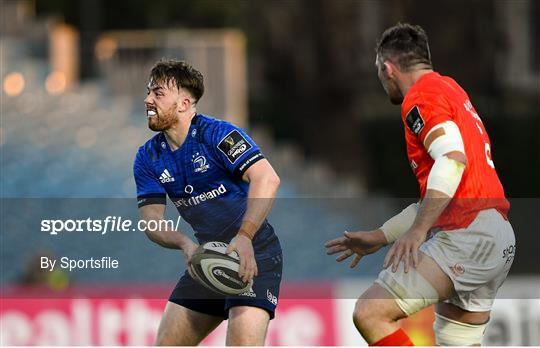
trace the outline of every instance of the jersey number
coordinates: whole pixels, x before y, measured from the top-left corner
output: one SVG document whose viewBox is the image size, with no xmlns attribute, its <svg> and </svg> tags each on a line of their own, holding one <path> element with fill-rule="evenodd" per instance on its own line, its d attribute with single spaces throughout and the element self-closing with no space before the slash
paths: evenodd
<svg viewBox="0 0 540 348">
<path fill-rule="evenodd" d="M 484 133 L 481 126 L 482 122 L 479 116 L 475 111 L 470 100 L 467 100 L 464 104 L 465 109 L 469 112 L 476 121 L 476 124 L 479 131 L 481 135 L 484 135 Z M 485 148 L 485 154 L 487 163 L 491 168 L 495 168 L 494 163 L 491 156 L 491 150 L 489 142 L 485 141 L 484 140 Z"/>
<path fill-rule="evenodd" d="M 491 157 L 491 153 L 490 144 L 486 142 L 485 143 L 485 153 L 487 162 L 490 167 L 495 168 L 494 163 Z"/>
</svg>

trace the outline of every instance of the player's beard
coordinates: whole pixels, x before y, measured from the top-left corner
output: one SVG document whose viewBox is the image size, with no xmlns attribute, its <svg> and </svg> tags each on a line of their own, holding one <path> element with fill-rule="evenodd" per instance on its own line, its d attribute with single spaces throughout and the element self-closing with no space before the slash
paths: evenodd
<svg viewBox="0 0 540 348">
<path fill-rule="evenodd" d="M 385 70 L 381 70 L 380 67 L 378 71 L 378 76 L 381 83 L 392 104 L 396 105 L 400 105 L 403 101 L 404 97 L 395 80 L 390 78 Z"/>
<path fill-rule="evenodd" d="M 401 105 L 403 101 L 404 97 L 399 88 L 396 82 L 390 79 L 386 79 L 386 80 L 382 82 L 384 88 L 389 98 L 391 103 L 395 105 Z"/>
<path fill-rule="evenodd" d="M 166 130 L 172 127 L 176 123 L 179 121 L 176 115 L 177 103 L 174 103 L 170 109 L 162 111 L 156 110 L 156 115 L 148 118 L 148 127 L 153 131 L 157 132 Z"/>
</svg>

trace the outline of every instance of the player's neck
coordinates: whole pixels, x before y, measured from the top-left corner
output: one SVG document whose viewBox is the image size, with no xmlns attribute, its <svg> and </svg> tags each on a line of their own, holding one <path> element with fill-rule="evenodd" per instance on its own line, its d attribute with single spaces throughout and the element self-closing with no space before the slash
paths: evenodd
<svg viewBox="0 0 540 348">
<path fill-rule="evenodd" d="M 433 69 L 427 68 L 423 68 L 421 69 L 413 70 L 403 75 L 403 79 L 399 85 L 401 91 L 404 97 L 407 93 L 408 93 L 409 89 L 423 76 L 429 73 L 433 72 Z"/>
<path fill-rule="evenodd" d="M 165 136 L 171 150 L 174 151 L 181 147 L 187 136 L 190 128 L 193 117 L 197 114 L 193 111 L 190 116 L 186 115 L 181 115 L 178 122 L 173 126 L 163 132 Z"/>
</svg>

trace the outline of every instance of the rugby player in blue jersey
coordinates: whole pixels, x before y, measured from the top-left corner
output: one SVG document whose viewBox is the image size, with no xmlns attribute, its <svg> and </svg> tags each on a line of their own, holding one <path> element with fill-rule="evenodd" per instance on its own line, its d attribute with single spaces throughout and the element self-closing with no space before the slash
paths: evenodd
<svg viewBox="0 0 540 348">
<path fill-rule="evenodd" d="M 228 252 L 237 251 L 240 258 L 240 275 L 245 281 L 254 280 L 252 290 L 237 296 L 223 296 L 212 292 L 195 281 L 189 273 L 190 259 L 199 245 L 184 233 L 166 228 L 145 231 L 150 240 L 166 248 L 182 250 L 188 267 L 169 297 L 158 331 L 156 345 L 197 345 L 225 319 L 229 319 L 226 345 L 264 345 L 269 320 L 273 318 L 278 299 L 282 268 L 281 247 L 272 227 L 266 219 L 280 183 L 279 177 L 253 141 L 243 130 L 227 122 L 197 113 L 196 106 L 204 92 L 203 75 L 184 61 L 160 60 L 151 70 L 147 96 L 145 100 L 149 128 L 158 133 L 139 148 L 134 165 L 140 219 L 158 221 L 164 218 L 167 195 L 174 204 L 183 218 L 192 226 L 198 243 L 221 241 L 229 243 Z"/>
</svg>

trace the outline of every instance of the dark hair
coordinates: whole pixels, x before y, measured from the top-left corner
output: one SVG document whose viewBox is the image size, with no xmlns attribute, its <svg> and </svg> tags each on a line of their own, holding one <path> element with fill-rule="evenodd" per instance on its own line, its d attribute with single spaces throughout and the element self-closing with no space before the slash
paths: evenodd
<svg viewBox="0 0 540 348">
<path fill-rule="evenodd" d="M 432 68 L 431 58 L 427 35 L 422 27 L 417 25 L 413 25 L 406 23 L 399 23 L 384 31 L 377 45 L 376 50 L 377 55 L 383 60 L 390 59 L 401 69 L 407 71 L 412 67 L 419 64 L 425 64 Z"/>
<path fill-rule="evenodd" d="M 162 59 L 157 62 L 151 70 L 150 77 L 154 82 L 168 84 L 172 82 L 177 88 L 182 88 L 186 90 L 194 97 L 197 103 L 204 93 L 204 81 L 203 76 L 200 72 L 184 61 L 180 61 L 173 59 Z"/>
</svg>

